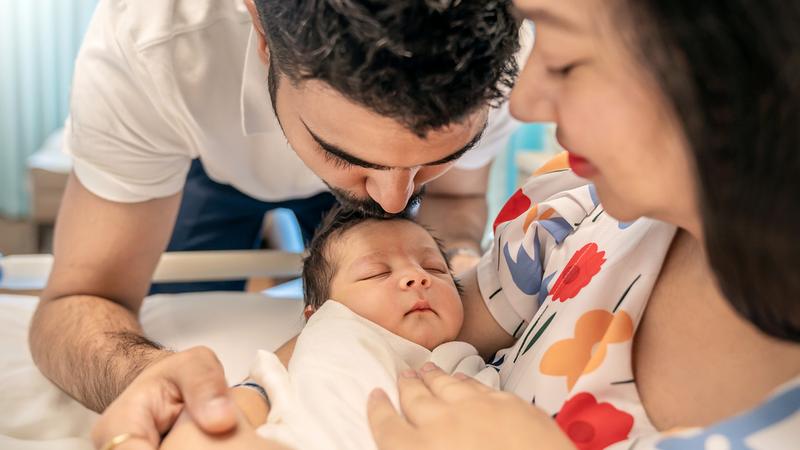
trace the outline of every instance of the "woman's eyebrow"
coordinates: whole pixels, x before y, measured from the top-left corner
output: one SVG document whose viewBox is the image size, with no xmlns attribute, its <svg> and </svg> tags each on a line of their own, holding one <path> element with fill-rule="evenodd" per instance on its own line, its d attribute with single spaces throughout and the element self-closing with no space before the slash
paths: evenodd
<svg viewBox="0 0 800 450">
<path fill-rule="evenodd" d="M 567 32 L 578 32 L 581 28 L 577 24 L 562 16 L 555 14 L 548 10 L 536 7 L 528 8 L 517 6 L 517 9 L 528 19 L 534 22 L 535 26 L 545 25 L 556 28 L 559 28 Z"/>
<path fill-rule="evenodd" d="M 399 169 L 396 167 L 392 167 L 371 163 L 363 160 L 352 155 L 345 150 L 324 140 L 311 130 L 305 122 L 301 118 L 301 121 L 308 132 L 317 143 L 322 150 L 337 158 L 341 159 L 351 164 L 369 169 L 380 170 L 388 170 Z M 467 152 L 475 147 L 482 137 L 488 125 L 488 120 L 473 138 L 473 139 L 464 146 L 455 152 L 437 161 L 421 164 L 424 166 L 438 165 L 457 160 Z"/>
</svg>

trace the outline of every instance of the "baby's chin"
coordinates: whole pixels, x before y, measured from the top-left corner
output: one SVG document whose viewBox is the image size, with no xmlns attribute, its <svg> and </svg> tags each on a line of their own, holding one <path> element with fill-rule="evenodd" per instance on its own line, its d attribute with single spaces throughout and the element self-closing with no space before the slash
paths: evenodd
<svg viewBox="0 0 800 450">
<path fill-rule="evenodd" d="M 425 348 L 431 350 L 444 343 L 449 342 L 455 339 L 455 336 L 447 336 L 443 334 L 443 327 L 440 325 L 439 327 L 429 326 L 415 328 L 410 331 L 401 332 L 396 334 Z"/>
</svg>

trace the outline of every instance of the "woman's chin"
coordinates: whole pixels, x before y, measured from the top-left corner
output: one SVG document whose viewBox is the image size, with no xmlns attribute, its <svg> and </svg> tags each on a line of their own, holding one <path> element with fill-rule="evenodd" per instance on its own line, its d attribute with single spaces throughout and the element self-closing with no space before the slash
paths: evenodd
<svg viewBox="0 0 800 450">
<path fill-rule="evenodd" d="M 602 207 L 609 216 L 620 222 L 626 223 L 633 222 L 643 217 L 647 216 L 646 212 L 636 208 L 632 202 L 626 200 L 613 195 L 603 195 L 602 191 L 598 187 L 598 194 Z"/>
</svg>

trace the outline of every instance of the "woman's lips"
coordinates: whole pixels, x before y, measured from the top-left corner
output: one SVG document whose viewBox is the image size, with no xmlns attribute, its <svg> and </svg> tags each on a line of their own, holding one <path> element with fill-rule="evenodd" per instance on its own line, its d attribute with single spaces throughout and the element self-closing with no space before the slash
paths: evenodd
<svg viewBox="0 0 800 450">
<path fill-rule="evenodd" d="M 594 175 L 598 172 L 596 167 L 594 166 L 587 160 L 568 151 L 568 159 L 570 167 L 574 173 L 580 177 L 585 178 L 589 178 Z"/>
</svg>

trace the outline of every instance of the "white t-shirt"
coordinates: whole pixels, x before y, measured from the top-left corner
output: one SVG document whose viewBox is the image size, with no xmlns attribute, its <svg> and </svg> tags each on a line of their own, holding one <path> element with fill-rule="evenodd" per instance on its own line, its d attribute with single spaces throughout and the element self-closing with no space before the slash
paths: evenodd
<svg viewBox="0 0 800 450">
<path fill-rule="evenodd" d="M 77 60 L 65 137 L 65 149 L 73 158 L 75 171 L 82 184 L 98 196 L 117 202 L 136 202 L 168 196 L 181 191 L 192 159 L 200 157 L 208 174 L 216 182 L 228 184 L 257 199 L 271 201 L 308 197 L 327 190 L 326 186 L 298 157 L 288 144 L 273 112 L 268 93 L 266 68 L 259 59 L 251 20 L 242 0 L 101 0 L 92 20 Z M 457 167 L 471 169 L 484 166 L 505 146 L 507 138 L 517 125 L 504 105 L 491 113 L 488 128 L 481 143 L 458 162 Z M 519 53 L 528 55 L 530 44 Z"/>
</svg>

